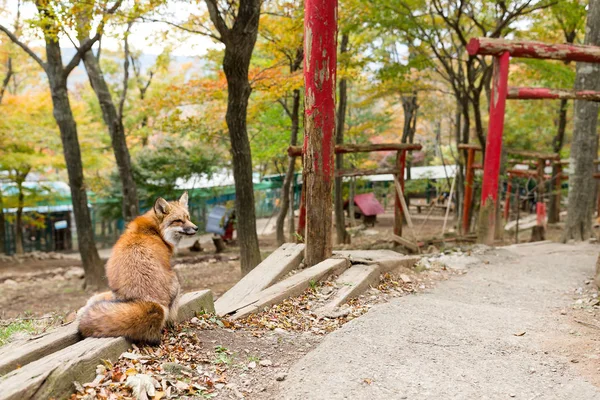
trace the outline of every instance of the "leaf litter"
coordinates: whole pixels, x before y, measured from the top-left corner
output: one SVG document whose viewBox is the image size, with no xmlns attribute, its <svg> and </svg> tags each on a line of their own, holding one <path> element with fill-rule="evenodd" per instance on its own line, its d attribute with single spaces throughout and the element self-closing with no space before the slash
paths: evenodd
<svg viewBox="0 0 600 400">
<path fill-rule="evenodd" d="M 289 367 L 321 341 L 324 336 L 365 313 L 378 303 L 431 288 L 436 282 L 464 272 L 451 270 L 442 265 L 435 265 L 420 273 L 405 269 L 402 274 L 383 274 L 378 284 L 344 305 L 333 315 L 319 316 L 314 313 L 338 290 L 333 279 L 317 283 L 300 295 L 286 300 L 240 320 L 232 320 L 209 314 L 199 315 L 164 332 L 161 345 L 157 347 L 139 347 L 134 345 L 114 363 L 106 360 L 96 368 L 96 377 L 89 383 L 74 382 L 75 391 L 70 400 L 162 399 L 209 398 L 242 398 L 267 399 L 276 397 L 278 382 L 284 380 Z"/>
</svg>

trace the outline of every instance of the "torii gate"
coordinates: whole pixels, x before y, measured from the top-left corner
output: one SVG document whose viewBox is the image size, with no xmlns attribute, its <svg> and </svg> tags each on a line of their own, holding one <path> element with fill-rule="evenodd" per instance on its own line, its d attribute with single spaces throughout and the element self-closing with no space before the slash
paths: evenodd
<svg viewBox="0 0 600 400">
<path fill-rule="evenodd" d="M 513 41 L 501 39 L 483 38 L 472 38 L 467 47 L 468 55 L 490 55 L 494 56 L 488 131 L 482 188 L 481 206 L 479 219 L 478 240 L 486 244 L 493 244 L 494 238 L 497 206 L 498 184 L 501 158 L 506 99 L 569 99 L 595 101 L 600 101 L 600 92 L 590 91 L 582 91 L 540 88 L 508 88 L 508 77 L 510 57 L 515 57 L 596 63 L 600 63 L 600 47 L 585 45 L 553 44 L 531 41 Z"/>
</svg>

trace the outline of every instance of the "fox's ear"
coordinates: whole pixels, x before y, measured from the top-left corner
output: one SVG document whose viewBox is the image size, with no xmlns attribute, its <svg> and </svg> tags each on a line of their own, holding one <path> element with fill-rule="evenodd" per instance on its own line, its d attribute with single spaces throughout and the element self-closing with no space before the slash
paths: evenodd
<svg viewBox="0 0 600 400">
<path fill-rule="evenodd" d="M 170 213 L 170 206 L 166 200 L 160 197 L 156 200 L 156 201 L 154 205 L 154 210 L 157 216 L 162 217 Z"/>
<path fill-rule="evenodd" d="M 188 207 L 188 193 L 189 192 L 185 191 L 178 201 L 181 205 L 187 209 Z"/>
</svg>

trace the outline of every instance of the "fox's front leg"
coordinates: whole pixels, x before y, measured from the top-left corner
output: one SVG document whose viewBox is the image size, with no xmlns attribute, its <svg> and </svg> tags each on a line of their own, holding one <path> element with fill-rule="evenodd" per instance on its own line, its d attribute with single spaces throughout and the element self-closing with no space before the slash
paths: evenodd
<svg viewBox="0 0 600 400">
<path fill-rule="evenodd" d="M 176 276 L 175 276 L 171 286 L 170 295 L 171 299 L 170 300 L 168 315 L 166 325 L 169 329 L 173 329 L 177 321 L 179 305 L 180 297 L 180 287 L 179 282 Z"/>
</svg>

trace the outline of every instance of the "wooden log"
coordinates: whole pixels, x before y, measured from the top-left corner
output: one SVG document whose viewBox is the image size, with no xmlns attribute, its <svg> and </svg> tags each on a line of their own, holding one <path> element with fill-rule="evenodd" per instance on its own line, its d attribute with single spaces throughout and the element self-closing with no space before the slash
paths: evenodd
<svg viewBox="0 0 600 400">
<path fill-rule="evenodd" d="M 392 239 L 396 242 L 410 250 L 414 252 L 419 252 L 420 250 L 418 245 L 400 236 L 393 234 L 392 235 Z"/>
<path fill-rule="evenodd" d="M 534 151 L 523 150 L 507 149 L 507 154 L 523 157 L 535 159 L 552 160 L 560 160 L 560 155 L 556 153 L 546 153 Z"/>
<path fill-rule="evenodd" d="M 352 265 L 362 264 L 367 265 L 379 265 L 381 273 L 391 273 L 402 268 L 412 268 L 416 262 L 421 258 L 417 256 L 409 256 L 390 250 L 342 250 L 340 251 L 335 251 L 334 254 L 348 258 Z"/>
<path fill-rule="evenodd" d="M 62 349 L 75 343 L 80 340 L 77 331 L 77 323 L 73 322 L 66 326 L 50 332 L 30 338 L 13 342 L 0 348 L 0 375 L 3 375 L 13 370 L 54 352 Z"/>
<path fill-rule="evenodd" d="M 400 236 L 402 235 L 403 224 L 404 218 L 403 213 L 403 209 L 401 205 L 401 201 L 400 197 L 402 196 L 403 190 L 400 191 L 396 190 L 394 200 L 394 222 L 393 233 Z M 404 186 L 404 174 L 406 163 L 406 151 L 399 151 L 396 155 L 396 165 L 399 172 L 395 177 L 394 175 L 394 181 L 400 181 L 400 187 L 403 188 Z"/>
<path fill-rule="evenodd" d="M 471 149 L 477 151 L 481 151 L 481 146 L 477 144 L 465 144 L 463 143 L 458 145 L 458 149 L 463 150 L 469 150 Z"/>
<path fill-rule="evenodd" d="M 343 170 L 339 170 L 335 172 L 336 177 L 347 177 L 364 176 L 375 175 L 398 174 L 399 170 L 396 168 L 380 168 L 376 169 L 359 169 Z"/>
<path fill-rule="evenodd" d="M 29 339 L 11 343 L 5 346 L 0 349 L 0 375 L 6 374 L 16 368 L 23 367 L 15 371 L 28 371 L 27 368 L 34 362 L 54 353 L 61 351 L 82 339 L 77 332 L 77 322 L 73 322 L 67 326 L 48 333 L 44 335 L 40 335 Z M 214 305 L 212 297 L 212 293 L 209 289 L 203 291 L 193 292 L 184 294 L 180 300 L 180 307 L 178 316 L 178 320 L 181 321 L 194 317 L 195 313 L 203 310 L 207 312 L 214 312 Z M 0 399 L 3 399 L 3 389 L 6 376 L 0 379 Z"/>
<path fill-rule="evenodd" d="M 588 90 L 579 91 L 566 89 L 536 88 L 526 87 L 509 87 L 507 99 L 531 100 L 544 99 L 557 99 L 580 100 L 600 102 L 600 92 Z"/>
<path fill-rule="evenodd" d="M 386 144 L 349 144 L 335 145 L 334 150 L 336 154 L 354 153 L 367 152 L 390 151 L 395 151 L 406 150 L 410 151 L 421 150 L 422 148 L 421 144 L 397 143 L 388 143 Z M 288 156 L 301 156 L 303 153 L 303 146 L 290 146 L 288 149 Z"/>
<path fill-rule="evenodd" d="M 546 59 L 581 62 L 600 63 L 600 47 L 588 45 L 558 44 L 549 44 L 535 41 L 482 38 L 472 38 L 467 46 L 467 50 L 470 55 L 491 55 L 498 56 L 507 51 L 513 57 L 541 59 Z"/>
<path fill-rule="evenodd" d="M 310 286 L 311 282 L 316 282 L 332 274 L 339 274 L 351 265 L 346 258 L 331 258 L 321 262 L 310 268 L 304 270 L 266 289 L 261 292 L 247 298 L 247 305 L 241 308 L 232 314 L 230 318 L 235 319 L 243 318 L 253 313 L 259 312 L 264 308 L 280 302 L 287 298 L 299 295 Z"/>
<path fill-rule="evenodd" d="M 349 268 L 336 279 L 335 285 L 338 289 L 334 296 L 322 307 L 315 311 L 315 315 L 326 317 L 332 314 L 334 310 L 351 299 L 357 297 L 370 287 L 370 286 L 379 282 L 381 272 L 379 265 L 375 264 L 369 265 L 355 265 Z"/>
<path fill-rule="evenodd" d="M 305 244 L 286 243 L 272 253 L 256 267 L 245 276 L 234 286 L 224 294 L 215 302 L 215 306 L 217 315 L 223 316 L 235 311 L 250 296 L 258 293 L 272 285 L 286 274 L 299 266 L 302 260 Z"/>
</svg>

